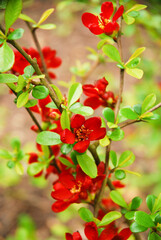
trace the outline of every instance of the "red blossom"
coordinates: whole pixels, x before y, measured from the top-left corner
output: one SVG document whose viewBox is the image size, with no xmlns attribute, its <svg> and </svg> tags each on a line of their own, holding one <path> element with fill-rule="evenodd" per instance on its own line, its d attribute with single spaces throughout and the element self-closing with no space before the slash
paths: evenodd
<svg viewBox="0 0 161 240">
<path fill-rule="evenodd" d="M 89 29 L 93 34 L 98 35 L 104 33 L 107 35 L 111 35 L 117 33 L 119 30 L 119 24 L 115 21 L 117 21 L 119 17 L 121 17 L 124 11 L 124 9 L 123 5 L 121 5 L 114 15 L 111 21 L 111 19 L 110 19 L 114 11 L 113 3 L 111 2 L 104 2 L 101 7 L 101 13 L 97 16 L 91 13 L 89 13 L 87 12 L 82 15 L 82 21 L 85 27 L 89 28 Z"/>
<path fill-rule="evenodd" d="M 66 240 L 82 240 L 82 238 L 79 232 L 74 232 L 73 234 L 67 233 L 66 234 L 65 238 L 66 236 Z"/>
<path fill-rule="evenodd" d="M 97 80 L 95 84 L 87 84 L 83 85 L 83 93 L 89 97 L 85 100 L 84 104 L 85 106 L 89 106 L 93 108 L 94 110 L 98 108 L 99 106 L 110 107 L 113 109 L 115 105 L 117 100 L 114 95 L 114 93 L 110 91 L 106 91 L 106 88 L 108 84 L 108 81 L 104 78 Z"/>
<path fill-rule="evenodd" d="M 90 141 L 102 139 L 106 134 L 106 130 L 105 128 L 101 128 L 101 119 L 98 117 L 93 117 L 86 120 L 85 121 L 85 117 L 79 114 L 75 114 L 77 115 L 73 115 L 71 119 L 71 125 L 72 131 L 65 129 L 61 132 L 61 140 L 63 143 L 72 144 L 76 143 L 75 144 L 73 148 L 76 151 L 80 153 L 82 153 L 86 151 L 90 143 Z"/>
</svg>

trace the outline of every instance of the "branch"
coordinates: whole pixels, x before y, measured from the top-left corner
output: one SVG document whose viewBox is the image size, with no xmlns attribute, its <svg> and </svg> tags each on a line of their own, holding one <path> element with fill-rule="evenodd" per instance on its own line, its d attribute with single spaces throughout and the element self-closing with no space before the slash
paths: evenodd
<svg viewBox="0 0 161 240">
<path fill-rule="evenodd" d="M 88 149 L 91 153 L 95 161 L 97 166 L 99 165 L 100 161 L 100 160 L 97 153 L 96 149 L 98 145 L 96 147 L 95 144 L 91 144 L 88 148 Z"/>
</svg>

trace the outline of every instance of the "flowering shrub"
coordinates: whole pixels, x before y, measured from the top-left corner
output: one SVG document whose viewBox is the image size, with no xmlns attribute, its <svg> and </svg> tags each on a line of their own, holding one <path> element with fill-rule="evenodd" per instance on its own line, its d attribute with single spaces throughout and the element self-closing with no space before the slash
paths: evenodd
<svg viewBox="0 0 161 240">
<path fill-rule="evenodd" d="M 133 16 L 147 6 L 136 4 L 128 9 L 125 1 L 119 1 L 125 3 L 121 6 L 118 0 L 114 3 L 110 2 L 103 2 L 101 6 L 101 13 L 97 15 L 86 12 L 82 14 L 82 23 L 95 35 L 99 35 L 100 40 L 97 46 L 101 53 L 94 52 L 97 58 L 97 63 L 112 61 L 117 64 L 120 74 L 119 92 L 116 96 L 111 89 L 105 76 L 88 84 L 84 82 L 91 71 L 87 71 L 82 83 L 76 81 L 70 83 L 68 93 L 63 96 L 58 86 L 52 83 L 52 79 L 56 79 L 56 75 L 51 70 L 60 66 L 62 61 L 50 47 L 41 48 L 36 33 L 36 29 L 55 29 L 55 24 L 42 24 L 50 16 L 54 9 L 49 9 L 45 11 L 37 22 L 26 15 L 21 13 L 22 9 L 22 0 L 10 0 L 6 2 L 5 13 L 5 28 L 1 25 L 0 36 L 0 83 L 6 84 L 11 92 L 15 95 L 15 103 L 18 108 L 24 107 L 34 122 L 30 129 L 37 133 L 36 139 L 37 153 L 33 152 L 27 153 L 28 159 L 27 173 L 36 178 L 44 175 L 47 182 L 49 175 L 54 175 L 53 186 L 51 197 L 55 200 L 51 208 L 54 213 L 62 212 L 74 203 L 80 204 L 84 203 L 88 207 L 80 207 L 78 213 L 85 222 L 84 234 L 88 240 L 117 240 L 140 239 L 140 233 L 148 230 L 148 240 L 161 239 L 161 193 L 157 196 L 148 194 L 146 201 L 150 213 L 138 210 L 142 202 L 141 198 L 136 196 L 127 204 L 119 189 L 125 189 L 126 185 L 121 181 L 126 178 L 126 174 L 140 175 L 139 173 L 126 169 L 135 162 L 135 156 L 132 151 L 126 150 L 118 157 L 116 152 L 112 148 L 112 143 L 121 141 L 125 136 L 123 129 L 130 124 L 153 121 L 159 118 L 159 114 L 152 113 L 161 106 L 161 103 L 156 104 L 156 96 L 152 93 L 144 98 L 143 104 L 137 103 L 133 106 L 122 107 L 121 103 L 125 100 L 122 96 L 124 84 L 124 78 L 125 72 L 134 78 L 141 79 L 143 75 L 143 70 L 138 68 L 140 61 L 140 56 L 146 48 L 142 47 L 135 50 L 128 60 L 124 62 L 122 51 L 122 24 L 123 20 L 128 24 L 132 24 L 135 20 L 131 19 L 129 13 L 133 11 Z M 7 166 L 16 169 L 19 174 L 24 174 L 23 158 L 25 154 L 21 148 L 20 143 L 16 141 L 13 145 L 13 154 L 6 150 L 0 150 L 0 156 L 8 160 Z M 14 30 L 10 27 L 19 18 L 26 22 L 33 36 L 37 49 L 21 47 L 16 40 L 23 36 L 24 30 L 20 28 Z M 66 233 L 64 237 L 68 240 L 79 240 L 84 239 L 79 231 L 72 233 Z M 99 154 L 99 147 L 103 153 L 103 159 Z M 83 103 L 82 99 L 83 95 L 88 96 Z M 99 109 L 99 116 L 96 115 L 95 109 Z M 40 121 L 36 119 L 40 114 Z M 80 71 L 75 70 L 78 76 Z M 14 52 L 10 45 L 14 47 Z"/>
</svg>

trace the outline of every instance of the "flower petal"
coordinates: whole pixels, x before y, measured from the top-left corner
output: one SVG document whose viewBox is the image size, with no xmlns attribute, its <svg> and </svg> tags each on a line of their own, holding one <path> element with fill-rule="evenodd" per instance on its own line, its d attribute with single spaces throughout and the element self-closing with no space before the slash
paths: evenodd
<svg viewBox="0 0 161 240">
<path fill-rule="evenodd" d="M 119 24 L 116 22 L 109 22 L 106 26 L 104 30 L 105 34 L 110 35 L 115 31 L 118 31 L 119 29 Z"/>
<path fill-rule="evenodd" d="M 90 106 L 91 108 L 95 110 L 96 109 L 101 105 L 101 102 L 98 97 L 91 97 L 87 98 L 84 102 L 85 107 L 86 106 Z"/>
<path fill-rule="evenodd" d="M 59 202 L 59 200 L 57 201 L 53 204 L 52 205 L 52 211 L 56 212 L 60 212 L 65 210 L 71 203 L 69 202 L 65 202 L 60 200 Z"/>
<path fill-rule="evenodd" d="M 68 189 L 69 189 L 73 188 L 76 183 L 75 179 L 72 174 L 71 174 L 66 171 L 64 172 L 62 172 L 59 176 L 59 181 Z"/>
<path fill-rule="evenodd" d="M 103 29 L 99 27 L 99 25 L 94 24 L 90 26 L 89 29 L 92 33 L 96 35 L 99 35 L 105 32 L 104 31 Z"/>
<path fill-rule="evenodd" d="M 112 20 L 114 22 L 120 17 L 121 17 L 124 11 L 124 7 L 125 6 L 121 5 L 116 12 L 113 17 Z"/>
<path fill-rule="evenodd" d="M 124 228 L 126 229 L 121 230 L 119 234 L 118 234 L 120 238 L 121 236 L 121 240 L 126 240 L 130 237 L 132 233 L 130 229 L 128 228 Z"/>
<path fill-rule="evenodd" d="M 65 236 L 66 240 L 73 240 L 73 238 L 72 234 L 68 233 L 66 233 Z"/>
<path fill-rule="evenodd" d="M 84 124 L 84 126 L 88 129 L 92 130 L 96 130 L 100 128 L 102 123 L 101 122 L 101 118 L 97 117 L 94 117 L 87 119 Z"/>
<path fill-rule="evenodd" d="M 97 140 L 104 138 L 106 134 L 106 128 L 100 128 L 96 130 L 95 130 L 92 132 L 91 133 L 89 137 L 90 141 Z"/>
<path fill-rule="evenodd" d="M 79 114 L 76 114 L 72 116 L 71 121 L 71 127 L 74 128 L 79 128 L 83 125 L 85 121 L 85 117 Z"/>
<path fill-rule="evenodd" d="M 98 24 L 98 20 L 97 16 L 93 15 L 95 14 L 89 13 L 87 13 L 87 12 L 83 14 L 82 17 L 82 21 L 84 25 L 88 28 L 93 24 L 99 25 Z"/>
<path fill-rule="evenodd" d="M 72 197 L 72 193 L 67 189 L 64 187 L 64 188 L 54 191 L 51 193 L 52 198 L 56 199 L 57 200 L 66 200 Z"/>
<path fill-rule="evenodd" d="M 68 129 L 64 129 L 60 134 L 61 141 L 64 143 L 73 144 L 75 141 L 75 135 Z"/>
<path fill-rule="evenodd" d="M 98 233 L 96 224 L 94 222 L 90 222 L 85 224 L 85 229 L 84 230 L 85 234 L 88 239 L 89 240 L 94 240 L 98 239 Z"/>
<path fill-rule="evenodd" d="M 89 97 L 96 96 L 98 95 L 98 91 L 95 87 L 94 85 L 90 84 L 86 84 L 84 85 L 83 86 L 83 93 L 87 96 L 91 96 Z"/>
<path fill-rule="evenodd" d="M 73 148 L 74 150 L 80 153 L 84 153 L 87 149 L 90 143 L 90 141 L 88 140 L 83 141 L 77 142 Z"/>
<path fill-rule="evenodd" d="M 101 7 L 101 12 L 102 12 L 101 16 L 104 18 L 109 19 L 111 16 L 114 10 L 113 5 L 113 3 L 111 2 L 104 2 Z"/>
</svg>

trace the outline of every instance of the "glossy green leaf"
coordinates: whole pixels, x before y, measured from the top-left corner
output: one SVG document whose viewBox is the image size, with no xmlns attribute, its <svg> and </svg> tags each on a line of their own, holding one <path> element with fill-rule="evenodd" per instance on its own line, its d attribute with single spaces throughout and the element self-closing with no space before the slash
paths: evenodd
<svg viewBox="0 0 161 240">
<path fill-rule="evenodd" d="M 6 42 L 0 47 L 0 72 L 6 72 L 11 69 L 14 63 L 15 57 L 12 49 L 8 46 Z"/>
<path fill-rule="evenodd" d="M 153 94 L 148 95 L 144 100 L 142 104 L 142 113 L 146 112 L 147 111 L 155 105 L 156 99 L 156 95 L 152 93 Z"/>
<path fill-rule="evenodd" d="M 113 110 L 111 108 L 107 107 L 108 108 L 104 108 L 103 113 L 103 115 L 107 121 L 114 123 L 115 119 L 115 115 Z"/>
<path fill-rule="evenodd" d="M 63 97 L 63 96 L 59 88 L 56 86 L 52 84 L 51 85 L 55 92 L 60 102 L 62 101 Z"/>
<path fill-rule="evenodd" d="M 130 208 L 131 210 L 135 210 L 140 207 L 141 203 L 142 203 L 142 199 L 140 197 L 136 197 L 132 199 L 131 207 Z"/>
<path fill-rule="evenodd" d="M 144 47 L 140 47 L 142 48 L 138 48 L 131 56 L 128 61 L 128 62 L 136 58 L 144 52 L 146 48 Z M 126 64 L 127 64 L 127 63 L 126 62 Z"/>
<path fill-rule="evenodd" d="M 7 5 L 8 0 L 1 0 L 0 3 L 0 9 L 5 9 Z"/>
<path fill-rule="evenodd" d="M 140 62 L 141 58 L 137 57 L 133 59 L 129 61 L 127 61 L 129 62 L 124 65 L 128 68 L 136 68 L 136 67 Z"/>
<path fill-rule="evenodd" d="M 124 15 L 123 13 L 124 22 L 125 20 L 126 24 L 130 25 L 134 23 L 135 22 L 135 18 L 134 18 L 130 16 L 126 13 Z"/>
<path fill-rule="evenodd" d="M 42 14 L 42 16 L 40 18 L 39 22 L 36 24 L 39 26 L 41 24 L 53 13 L 54 9 L 55 8 L 51 8 L 47 10 Z"/>
<path fill-rule="evenodd" d="M 123 139 L 124 137 L 124 131 L 121 129 L 117 129 L 109 133 L 108 131 L 109 134 L 107 134 L 109 138 L 113 140 L 114 141 L 119 141 Z"/>
<path fill-rule="evenodd" d="M 23 89 L 26 85 L 27 84 L 25 79 L 24 79 L 22 75 L 19 75 L 18 79 L 18 83 L 15 91 L 18 92 L 22 91 Z"/>
<path fill-rule="evenodd" d="M 49 24 L 44 24 L 39 26 L 40 29 L 49 30 L 57 28 L 56 27 L 56 25 L 51 23 Z"/>
<path fill-rule="evenodd" d="M 79 99 L 82 93 L 82 85 L 79 83 L 76 83 L 72 84 L 69 90 L 68 97 L 68 105 L 69 107 Z"/>
<path fill-rule="evenodd" d="M 88 209 L 84 207 L 83 207 L 79 209 L 78 212 L 80 216 L 85 222 L 89 222 L 93 221 L 93 219 L 94 217 L 92 212 Z"/>
<path fill-rule="evenodd" d="M 42 99 L 46 98 L 49 94 L 49 92 L 48 88 L 47 88 L 44 86 L 35 86 L 32 91 L 32 96 L 37 99 Z"/>
<path fill-rule="evenodd" d="M 12 74 L 0 74 L 0 83 L 10 83 L 17 82 L 18 81 L 18 77 Z"/>
<path fill-rule="evenodd" d="M 120 110 L 121 115 L 127 118 L 128 119 L 135 120 L 133 119 L 138 119 L 138 114 L 134 112 L 132 108 L 128 106 L 123 108 Z"/>
<path fill-rule="evenodd" d="M 46 107 L 54 109 L 57 109 L 57 107 L 55 103 L 53 102 L 51 102 L 47 104 Z"/>
<path fill-rule="evenodd" d="M 21 12 L 22 6 L 22 0 L 9 0 L 7 4 L 6 10 L 5 13 L 5 17 L 6 33 L 7 33 L 9 29 L 17 19 L 19 16 Z"/>
<path fill-rule="evenodd" d="M 135 233 L 143 232 L 147 230 L 148 228 L 140 225 L 135 222 L 133 222 L 130 227 L 130 230 Z"/>
<path fill-rule="evenodd" d="M 156 197 L 155 195 L 148 195 L 146 199 L 146 202 L 148 207 L 151 212 L 152 212 L 155 201 Z"/>
<path fill-rule="evenodd" d="M 143 76 L 143 72 L 144 74 L 143 70 L 136 68 L 132 69 L 128 68 L 126 68 L 127 75 L 128 73 L 129 75 L 138 79 L 141 79 Z"/>
<path fill-rule="evenodd" d="M 34 20 L 25 14 L 22 14 L 22 12 L 19 16 L 19 18 L 25 21 L 29 22 L 36 23 Z"/>
<path fill-rule="evenodd" d="M 33 176 L 37 174 L 41 171 L 43 170 L 44 166 L 45 165 L 39 162 L 34 162 L 36 163 L 33 163 L 28 166 L 27 173 L 31 176 Z"/>
<path fill-rule="evenodd" d="M 94 112 L 94 110 L 90 107 L 84 106 L 79 102 L 77 102 L 72 105 L 71 106 L 69 109 L 70 111 L 76 114 L 80 114 L 84 116 L 89 116 L 93 114 Z"/>
<path fill-rule="evenodd" d="M 100 145 L 103 147 L 105 147 L 109 145 L 110 143 L 110 141 L 107 135 L 105 137 L 99 140 Z"/>
<path fill-rule="evenodd" d="M 137 104 L 133 106 L 134 111 L 139 115 L 141 115 L 142 111 L 142 107 L 141 104 Z"/>
<path fill-rule="evenodd" d="M 21 108 L 22 107 L 28 102 L 29 96 L 29 92 L 27 91 L 25 92 L 24 92 L 18 96 L 17 101 L 17 108 Z"/>
<path fill-rule="evenodd" d="M 5 40 L 6 39 L 1 39 L 0 37 L 0 44 L 2 44 Z"/>
<path fill-rule="evenodd" d="M 65 155 L 69 153 L 69 151 L 70 153 L 73 147 L 73 145 L 71 144 L 64 144 L 61 146 L 61 150 L 62 154 L 66 154 Z"/>
<path fill-rule="evenodd" d="M 125 218 L 129 220 L 133 220 L 134 218 L 135 211 L 130 211 L 125 214 Z"/>
<path fill-rule="evenodd" d="M 117 156 L 115 151 L 111 150 L 110 153 L 110 158 L 114 167 L 118 166 L 117 165 Z"/>
<path fill-rule="evenodd" d="M 133 7 L 126 11 L 126 13 L 128 13 L 134 11 L 139 11 L 144 9 L 148 7 L 147 6 L 142 4 L 136 4 L 132 6 Z"/>
<path fill-rule="evenodd" d="M 124 64 L 122 63 L 120 55 L 118 49 L 112 45 L 105 45 L 102 49 L 105 54 L 106 55 L 113 60 L 121 64 L 122 65 Z"/>
<path fill-rule="evenodd" d="M 92 178 L 95 178 L 97 175 L 97 168 L 95 163 L 93 159 L 86 154 L 81 154 L 83 155 L 77 155 L 77 159 L 78 163 L 80 166 L 83 172 L 84 172 L 89 176 Z"/>
<path fill-rule="evenodd" d="M 118 166 L 121 167 L 126 167 L 131 165 L 135 160 L 135 156 L 132 151 L 126 150 L 128 151 L 124 151 L 121 155 L 119 159 L 119 161 Z"/>
<path fill-rule="evenodd" d="M 28 65 L 28 66 L 24 68 L 24 75 L 27 79 L 28 78 L 32 77 L 33 73 L 34 75 L 35 69 L 30 65 Z"/>
<path fill-rule="evenodd" d="M 60 121 L 62 129 L 64 130 L 65 129 L 69 129 L 70 131 L 70 121 L 68 113 L 66 109 L 64 109 L 61 115 Z"/>
<path fill-rule="evenodd" d="M 149 236 L 148 240 L 161 240 L 161 238 L 157 233 L 153 232 L 148 234 L 150 234 L 150 238 Z"/>
<path fill-rule="evenodd" d="M 120 206 L 126 208 L 128 208 L 128 206 L 124 199 L 120 193 L 120 192 L 117 191 L 117 190 L 113 190 L 110 192 L 110 196 L 113 201 Z"/>
<path fill-rule="evenodd" d="M 29 108 L 30 107 L 32 107 L 38 104 L 36 103 L 39 102 L 35 99 L 31 99 L 29 100 L 28 100 L 27 104 L 24 105 L 24 107 Z"/>
<path fill-rule="evenodd" d="M 152 213 L 154 213 L 159 210 L 161 209 L 161 192 L 157 198 L 156 198 L 152 211 Z"/>
<path fill-rule="evenodd" d="M 56 145 L 61 143 L 60 136 L 60 135 L 54 132 L 47 131 L 43 131 L 41 132 L 37 135 L 36 142 L 43 145 Z"/>
<path fill-rule="evenodd" d="M 115 175 L 116 179 L 121 180 L 126 178 L 126 174 L 124 170 L 118 169 L 119 170 L 115 170 Z"/>
<path fill-rule="evenodd" d="M 61 157 L 59 157 L 60 162 L 66 166 L 70 168 L 75 168 L 75 164 L 74 166 L 70 161 L 65 158 Z M 70 144 L 70 146 L 71 146 L 71 145 Z"/>
<path fill-rule="evenodd" d="M 137 211 L 136 213 L 135 211 L 134 219 L 137 223 L 138 224 L 147 228 L 150 228 L 155 226 L 154 221 L 153 223 L 151 216 L 146 213 L 142 211 Z"/>
<path fill-rule="evenodd" d="M 19 39 L 23 36 L 24 30 L 25 29 L 19 28 L 15 30 L 8 35 L 7 39 L 11 40 L 15 40 Z"/>
<path fill-rule="evenodd" d="M 107 225 L 119 218 L 121 218 L 122 214 L 120 212 L 116 211 L 112 211 L 108 213 L 102 218 L 102 219 L 100 223 L 99 222 L 98 227 Z"/>
</svg>

